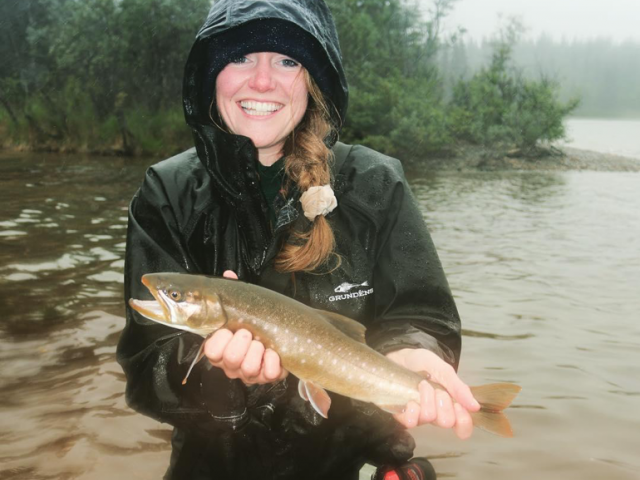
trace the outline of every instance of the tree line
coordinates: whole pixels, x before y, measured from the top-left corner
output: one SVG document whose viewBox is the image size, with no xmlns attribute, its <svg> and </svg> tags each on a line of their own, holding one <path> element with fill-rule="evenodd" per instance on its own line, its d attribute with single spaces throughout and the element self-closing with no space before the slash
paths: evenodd
<svg viewBox="0 0 640 480">
<path fill-rule="evenodd" d="M 34 148 L 168 155 L 191 145 L 190 133 L 182 117 L 181 86 L 184 63 L 193 39 L 209 8 L 209 0 L 6 0 L 0 3 L 0 117 L 0 132 L 4 145 L 24 145 Z M 442 61 L 461 47 L 459 37 L 444 37 L 441 26 L 456 0 L 433 0 L 425 12 L 417 1 L 400 0 L 329 0 L 339 33 L 350 90 L 350 108 L 342 136 L 343 141 L 362 143 L 408 161 L 418 161 L 433 153 L 451 151 L 460 141 L 478 144 L 496 150 L 516 148 L 524 154 L 532 154 L 540 145 L 563 136 L 562 118 L 575 109 L 578 102 L 573 98 L 560 98 L 561 87 L 552 77 L 529 78 L 513 63 L 518 31 L 512 26 L 502 31 L 492 46 L 490 62 L 467 75 L 458 75 Z"/>
<path fill-rule="evenodd" d="M 566 101 L 578 95 L 582 100 L 574 114 L 580 116 L 630 118 L 640 118 L 640 43 L 630 41 L 615 43 L 609 39 L 601 38 L 568 41 L 564 40 L 558 41 L 543 35 L 536 39 L 523 40 L 516 43 L 513 49 L 513 59 L 527 78 L 535 79 L 544 76 L 555 79 L 559 84 L 559 99 Z M 493 41 L 486 40 L 481 42 L 461 41 L 444 52 L 441 58 L 441 67 L 444 75 L 449 79 L 468 78 L 490 62 L 493 49 Z"/>
</svg>

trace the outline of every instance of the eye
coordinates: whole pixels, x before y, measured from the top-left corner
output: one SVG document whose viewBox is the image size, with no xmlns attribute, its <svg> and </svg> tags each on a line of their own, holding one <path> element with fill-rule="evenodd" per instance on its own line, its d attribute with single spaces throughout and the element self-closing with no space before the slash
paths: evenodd
<svg viewBox="0 0 640 480">
<path fill-rule="evenodd" d="M 286 58 L 282 60 L 282 62 L 283 66 L 287 67 L 294 68 L 298 67 L 300 64 L 296 61 L 290 58 Z"/>
<path fill-rule="evenodd" d="M 244 56 L 240 56 L 242 57 L 239 57 L 231 59 L 229 63 L 232 64 L 242 64 L 247 62 L 249 60 Z"/>
<path fill-rule="evenodd" d="M 180 301 L 182 297 L 182 295 L 180 291 L 176 290 L 170 290 L 168 291 L 168 295 L 172 300 L 176 301 Z"/>
</svg>

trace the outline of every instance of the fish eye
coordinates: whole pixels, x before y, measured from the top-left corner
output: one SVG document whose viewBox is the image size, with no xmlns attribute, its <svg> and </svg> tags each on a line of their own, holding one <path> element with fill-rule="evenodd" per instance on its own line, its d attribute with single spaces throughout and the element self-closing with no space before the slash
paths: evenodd
<svg viewBox="0 0 640 480">
<path fill-rule="evenodd" d="M 169 297 L 173 300 L 176 301 L 180 301 L 182 297 L 182 294 L 177 290 L 169 290 L 168 293 Z"/>
</svg>

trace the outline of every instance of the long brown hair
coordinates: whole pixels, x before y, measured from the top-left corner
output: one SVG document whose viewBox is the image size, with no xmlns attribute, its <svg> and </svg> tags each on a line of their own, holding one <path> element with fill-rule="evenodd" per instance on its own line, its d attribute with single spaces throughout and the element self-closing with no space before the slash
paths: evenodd
<svg viewBox="0 0 640 480">
<path fill-rule="evenodd" d="M 330 166 L 333 161 L 333 154 L 323 141 L 335 132 L 329 109 L 321 91 L 308 72 L 303 70 L 304 77 L 309 95 L 308 107 L 302 120 L 286 141 L 284 148 L 285 158 L 285 171 L 288 178 L 297 185 L 298 189 L 302 192 L 313 186 L 322 186 L 331 183 L 331 171 Z M 301 230 L 292 227 L 288 238 L 275 260 L 275 269 L 281 272 L 313 271 L 324 264 L 333 253 L 335 246 L 335 240 L 332 228 L 323 215 L 318 215 L 308 227 Z"/>
</svg>

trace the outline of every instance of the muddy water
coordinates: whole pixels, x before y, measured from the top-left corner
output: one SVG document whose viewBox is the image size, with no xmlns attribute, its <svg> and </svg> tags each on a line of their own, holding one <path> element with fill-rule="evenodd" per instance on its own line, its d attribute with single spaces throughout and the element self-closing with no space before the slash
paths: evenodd
<svg viewBox="0 0 640 480">
<path fill-rule="evenodd" d="M 45 155 L 0 157 L 0 279 L 2 316 L 0 323 L 0 479 L 112 479 L 116 475 L 144 479 L 160 478 L 166 465 L 169 448 L 166 428 L 127 409 L 123 397 L 124 377 L 114 358 L 116 341 L 123 324 L 122 279 L 127 206 L 144 171 L 144 165 L 126 160 Z"/>
<path fill-rule="evenodd" d="M 413 175 L 412 183 L 441 255 L 464 320 L 465 332 L 461 373 L 471 384 L 513 380 L 525 388 L 509 414 L 517 435 L 509 441 L 478 432 L 467 442 L 457 441 L 451 433 L 424 426 L 415 431 L 419 453 L 431 457 L 441 478 L 508 479 L 635 479 L 640 478 L 638 448 L 640 380 L 640 175 L 625 173 L 494 173 Z M 169 458 L 168 428 L 132 412 L 123 402 L 124 378 L 113 357 L 122 323 L 122 280 L 126 208 L 148 162 L 115 159 L 3 154 L 0 158 L 0 312 L 0 479 L 62 479 L 161 478 Z"/>
</svg>

